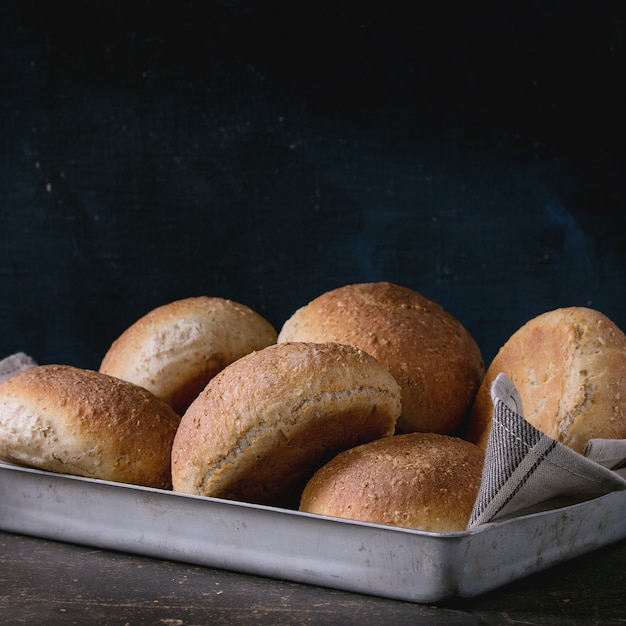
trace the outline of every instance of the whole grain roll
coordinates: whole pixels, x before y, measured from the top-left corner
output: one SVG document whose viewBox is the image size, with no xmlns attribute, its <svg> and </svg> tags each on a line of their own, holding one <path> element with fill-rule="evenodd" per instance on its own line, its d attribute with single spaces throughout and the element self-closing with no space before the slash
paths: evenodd
<svg viewBox="0 0 626 626">
<path fill-rule="evenodd" d="M 315 473 L 303 490 L 300 505 L 301 511 L 323 515 L 380 524 L 437 532 L 454 532 L 466 529 L 481 482 L 484 453 L 476 445 L 456 437 L 432 433 L 409 433 L 364 444 L 342 452 Z"/>
<path fill-rule="evenodd" d="M 277 332 L 265 318 L 245 305 L 217 297 L 201 296 L 179 300 L 157 307 L 128 327 L 113 343 L 103 358 L 99 371 L 134 383 L 144 387 L 169 404 L 181 415 L 213 376 L 229 364 L 248 353 L 276 343 Z"/>
<path fill-rule="evenodd" d="M 476 398 L 468 423 L 467 438 L 485 449 L 489 437 L 493 408 L 490 392 L 492 384 L 499 372 L 505 373 L 515 385 L 520 395 L 525 418 L 539 430 L 581 454 L 590 438 L 626 439 L 626 336 L 612 321 L 599 311 L 584 307 L 566 307 L 549 311 L 532 319 L 521 327 L 507 340 L 491 363 Z"/>
<path fill-rule="evenodd" d="M 9 462 L 56 472 L 159 488 L 171 487 L 170 459 L 172 442 L 180 419 L 171 407 L 143 388 L 97 372 L 65 365 L 42 365 L 14 374 L 0 383 L 0 458 Z"/>
<path fill-rule="evenodd" d="M 296 507 L 301 490 L 312 473 L 341 450 L 368 441 L 393 434 L 396 420 L 400 413 L 400 389 L 390 373 L 371 356 L 353 347 L 336 344 L 281 343 L 247 355 L 230 365 L 213 378 L 183 416 L 172 448 L 172 475 L 174 491 L 265 504 Z"/>
<path fill-rule="evenodd" d="M 473 338 L 457 319 L 432 300 L 411 289 L 388 282 L 374 282 L 348 285 L 326 292 L 296 311 L 284 324 L 278 335 L 278 343 L 286 341 L 337 342 L 355 346 L 371 354 L 390 370 L 402 388 L 402 414 L 397 424 L 397 432 L 426 431 L 447 434 L 456 433 L 467 416 L 484 373 L 484 365 L 479 347 Z"/>
</svg>

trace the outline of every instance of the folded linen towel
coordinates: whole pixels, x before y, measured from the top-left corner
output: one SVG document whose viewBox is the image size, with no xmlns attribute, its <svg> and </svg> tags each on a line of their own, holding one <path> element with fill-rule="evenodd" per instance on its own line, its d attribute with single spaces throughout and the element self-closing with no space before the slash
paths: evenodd
<svg viewBox="0 0 626 626">
<path fill-rule="evenodd" d="M 613 440 L 597 439 L 589 441 L 584 454 L 580 454 L 542 433 L 524 419 L 521 399 L 511 380 L 504 374 L 499 374 L 492 385 L 491 394 L 494 405 L 492 427 L 486 451 L 481 487 L 468 525 L 470 529 L 482 524 L 584 501 L 618 490 L 626 490 L 626 440 Z"/>
</svg>

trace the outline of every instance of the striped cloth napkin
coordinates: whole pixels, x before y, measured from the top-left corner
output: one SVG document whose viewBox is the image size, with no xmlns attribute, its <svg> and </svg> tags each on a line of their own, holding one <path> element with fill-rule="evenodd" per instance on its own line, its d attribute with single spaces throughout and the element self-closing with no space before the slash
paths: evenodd
<svg viewBox="0 0 626 626">
<path fill-rule="evenodd" d="M 539 431 L 524 419 L 520 396 L 510 379 L 504 374 L 499 374 L 492 385 L 491 394 L 494 405 L 492 427 L 486 451 L 481 487 L 468 525 L 469 529 L 486 523 L 582 502 L 614 491 L 626 489 L 626 440 L 593 439 L 589 442 L 583 454 L 576 452 Z"/>
</svg>

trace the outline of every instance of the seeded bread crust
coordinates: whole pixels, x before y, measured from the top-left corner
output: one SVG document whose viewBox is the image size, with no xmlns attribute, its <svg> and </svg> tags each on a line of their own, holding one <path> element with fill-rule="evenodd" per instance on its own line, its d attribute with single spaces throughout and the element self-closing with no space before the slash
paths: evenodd
<svg viewBox="0 0 626 626">
<path fill-rule="evenodd" d="M 152 310 L 129 327 L 114 341 L 102 360 L 99 371 L 144 387 L 169 404 L 181 415 L 214 375 L 232 362 L 248 353 L 276 343 L 277 332 L 267 320 L 247 306 L 222 298 L 201 296 L 175 301 Z"/>
<path fill-rule="evenodd" d="M 172 448 L 172 474 L 174 491 L 280 506 L 296 506 L 302 487 L 315 470 L 341 450 L 374 439 L 392 435 L 400 412 L 400 389 L 390 373 L 371 356 L 353 347 L 336 344 L 317 344 L 296 342 L 270 346 L 241 358 L 213 378 L 183 416 Z"/>
<path fill-rule="evenodd" d="M 590 438 L 626 439 L 626 336 L 608 317 L 596 310 L 584 307 L 567 307 L 553 310 L 537 316 L 518 329 L 501 348 L 489 367 L 476 398 L 468 424 L 467 438 L 485 449 L 491 427 L 493 406 L 490 394 L 491 385 L 498 373 L 503 372 L 513 381 L 520 395 L 525 418 L 536 428 L 565 445 L 581 453 Z"/>
<path fill-rule="evenodd" d="M 458 320 L 436 303 L 411 289 L 387 282 L 348 285 L 326 292 L 296 311 L 284 324 L 279 333 L 278 342 L 291 341 L 331 341 L 353 345 L 371 354 L 390 370 L 401 387 L 403 400 L 402 415 L 397 424 L 397 432 L 425 431 L 452 434 L 459 431 L 468 414 L 485 371 L 480 349 L 474 339 Z"/>
<path fill-rule="evenodd" d="M 454 532 L 466 529 L 481 481 L 484 456 L 482 450 L 473 444 L 455 437 L 431 433 L 410 433 L 367 443 L 341 453 L 319 470 L 306 485 L 301 498 L 300 511 L 367 522 L 437 532 Z"/>
<path fill-rule="evenodd" d="M 172 442 L 180 419 L 171 407 L 143 388 L 97 372 L 64 365 L 41 365 L 15 374 L 0 383 L 0 458 L 6 461 L 56 472 L 159 488 L 169 488 L 171 484 L 170 459 Z"/>
</svg>

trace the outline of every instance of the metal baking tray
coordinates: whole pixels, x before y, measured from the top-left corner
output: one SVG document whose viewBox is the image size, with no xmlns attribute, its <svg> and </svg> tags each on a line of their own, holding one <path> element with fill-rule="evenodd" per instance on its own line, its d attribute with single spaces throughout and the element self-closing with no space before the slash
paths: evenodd
<svg viewBox="0 0 626 626">
<path fill-rule="evenodd" d="M 626 537 L 626 492 L 614 492 L 587 502 L 478 527 L 474 530 L 455 533 L 433 533 L 337 519 L 288 510 L 133 486 L 20 467 L 0 462 L 0 529 L 4 531 L 304 583 L 419 603 L 434 603 L 455 597 L 472 597 Z"/>
</svg>

